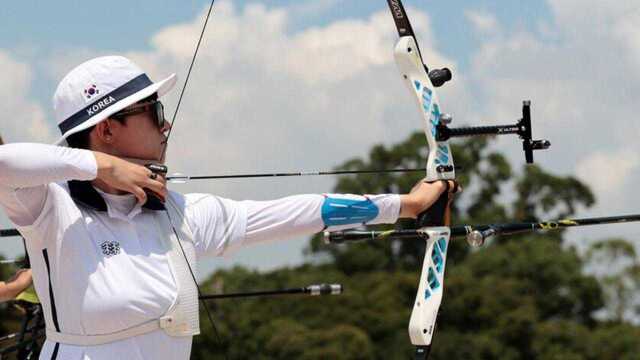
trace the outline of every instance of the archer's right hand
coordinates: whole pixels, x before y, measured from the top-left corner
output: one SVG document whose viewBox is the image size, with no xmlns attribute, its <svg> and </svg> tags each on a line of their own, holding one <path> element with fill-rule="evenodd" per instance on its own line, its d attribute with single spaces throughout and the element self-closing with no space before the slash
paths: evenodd
<svg viewBox="0 0 640 360">
<path fill-rule="evenodd" d="M 156 175 L 150 170 L 144 166 L 114 156 L 99 152 L 93 151 L 98 167 L 98 174 L 95 181 L 99 184 L 103 184 L 110 188 L 135 195 L 140 204 L 144 204 L 147 200 L 147 195 L 143 189 L 147 189 L 158 195 L 163 202 L 166 198 L 168 193 L 166 186 L 166 180 L 161 175 Z"/>
</svg>

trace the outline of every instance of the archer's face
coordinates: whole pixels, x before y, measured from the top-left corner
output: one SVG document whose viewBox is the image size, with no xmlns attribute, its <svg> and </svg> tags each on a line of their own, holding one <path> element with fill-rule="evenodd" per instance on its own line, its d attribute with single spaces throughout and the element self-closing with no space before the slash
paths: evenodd
<svg viewBox="0 0 640 360">
<path fill-rule="evenodd" d="M 160 128 L 153 111 L 148 111 L 138 114 L 127 116 L 124 124 L 114 120 L 108 120 L 113 134 L 113 141 L 111 145 L 116 156 L 146 160 L 163 163 L 164 161 L 164 156 L 163 152 L 166 140 L 166 134 L 170 127 L 166 120 Z"/>
</svg>

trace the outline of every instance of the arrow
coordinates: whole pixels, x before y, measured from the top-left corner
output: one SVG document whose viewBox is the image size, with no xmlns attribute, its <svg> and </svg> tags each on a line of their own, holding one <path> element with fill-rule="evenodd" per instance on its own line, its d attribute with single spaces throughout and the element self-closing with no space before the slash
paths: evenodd
<svg viewBox="0 0 640 360">
<path fill-rule="evenodd" d="M 390 173 L 415 172 L 424 172 L 425 168 L 408 168 L 406 169 L 393 169 L 371 170 L 349 170 L 327 171 L 297 172 L 271 173 L 243 174 L 217 175 L 191 176 L 175 173 L 166 177 L 166 180 L 173 183 L 185 183 L 191 180 L 220 179 L 249 178 L 280 177 L 305 176 L 321 176 L 334 175 L 357 174 Z"/>
</svg>

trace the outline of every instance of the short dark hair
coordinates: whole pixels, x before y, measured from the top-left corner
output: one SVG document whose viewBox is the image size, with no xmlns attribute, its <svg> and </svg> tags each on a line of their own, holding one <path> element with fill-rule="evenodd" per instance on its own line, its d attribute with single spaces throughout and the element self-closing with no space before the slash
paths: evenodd
<svg viewBox="0 0 640 360">
<path fill-rule="evenodd" d="M 72 148 L 84 149 L 88 150 L 90 147 L 90 134 L 96 126 L 94 126 L 71 135 L 66 139 L 68 146 Z M 126 125 L 126 119 L 116 118 L 112 118 L 124 125 Z"/>
<path fill-rule="evenodd" d="M 71 135 L 67 137 L 66 141 L 69 147 L 73 148 L 84 149 L 89 149 L 90 137 L 90 132 L 96 127 L 94 126 L 87 129 L 77 133 Z"/>
<path fill-rule="evenodd" d="M 73 148 L 84 149 L 88 150 L 90 147 L 90 135 L 91 131 L 96 127 L 92 125 L 92 127 L 71 135 L 66 139 L 68 146 Z M 155 93 L 139 101 L 135 104 L 143 103 L 159 99 L 157 93 Z M 119 118 L 109 117 L 112 119 L 117 121 L 126 126 L 126 118 Z"/>
</svg>

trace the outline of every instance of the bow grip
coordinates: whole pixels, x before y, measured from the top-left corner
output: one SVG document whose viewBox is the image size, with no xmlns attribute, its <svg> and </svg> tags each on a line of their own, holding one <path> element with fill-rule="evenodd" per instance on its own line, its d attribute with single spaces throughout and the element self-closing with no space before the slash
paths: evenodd
<svg viewBox="0 0 640 360">
<path fill-rule="evenodd" d="M 445 225 L 445 219 L 447 211 L 449 200 L 449 191 L 444 191 L 433 205 L 429 208 L 423 212 L 419 214 L 416 220 L 416 228 L 429 227 L 434 227 L 441 226 Z"/>
</svg>

